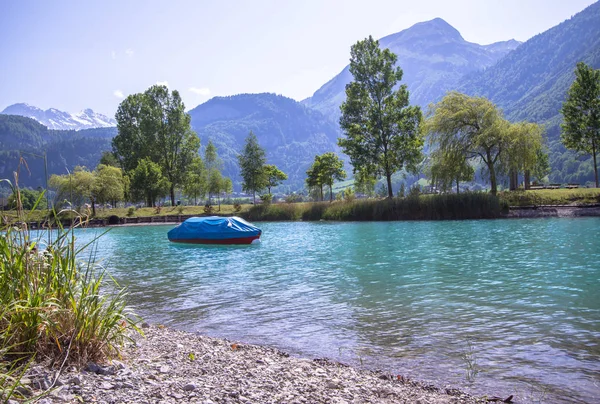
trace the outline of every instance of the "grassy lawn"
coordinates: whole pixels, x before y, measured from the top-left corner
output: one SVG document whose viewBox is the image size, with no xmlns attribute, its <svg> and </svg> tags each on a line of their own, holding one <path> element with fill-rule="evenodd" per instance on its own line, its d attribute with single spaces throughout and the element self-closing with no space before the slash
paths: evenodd
<svg viewBox="0 0 600 404">
<path fill-rule="evenodd" d="M 511 206 L 544 205 L 560 205 L 579 204 L 600 203 L 600 188 L 582 188 L 578 189 L 549 189 L 518 191 L 503 191 L 497 195 Z"/>
<path fill-rule="evenodd" d="M 113 215 L 121 217 L 142 217 L 155 216 L 178 215 L 205 215 L 204 206 L 183 206 L 179 207 L 162 207 L 159 212 L 154 208 L 143 208 L 135 209 L 132 214 L 129 214 L 129 208 L 97 209 L 95 218 L 107 218 Z M 252 204 L 247 204 L 242 206 L 241 212 L 236 212 L 233 205 L 221 205 L 220 211 L 218 205 L 213 205 L 213 214 L 218 215 L 239 215 L 249 210 Z M 37 210 L 32 212 L 28 211 L 24 212 L 27 222 L 43 221 L 48 213 L 46 210 Z M 17 216 L 16 211 L 0 211 L 0 217 L 6 218 L 9 222 L 15 220 Z M 73 215 L 66 214 L 62 216 L 66 218 Z M 87 213 L 82 210 L 80 213 L 84 214 Z M 91 209 L 87 214 L 91 215 Z"/>
</svg>

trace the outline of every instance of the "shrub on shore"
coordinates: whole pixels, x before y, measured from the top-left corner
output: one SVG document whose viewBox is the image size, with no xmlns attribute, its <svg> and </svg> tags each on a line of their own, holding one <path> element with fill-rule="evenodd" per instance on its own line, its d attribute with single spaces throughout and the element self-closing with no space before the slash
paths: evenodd
<svg viewBox="0 0 600 404">
<path fill-rule="evenodd" d="M 125 291 L 117 285 L 95 261 L 93 246 L 76 247 L 74 229 L 81 225 L 81 220 L 68 229 L 63 229 L 57 219 L 58 229 L 32 233 L 27 229 L 25 213 L 19 209 L 18 220 L 4 225 L 0 230 L 0 342 L 0 362 L 4 362 L 0 370 L 0 388 L 3 392 L 2 400 L 7 400 L 19 382 L 20 366 L 33 358 L 40 360 L 47 359 L 62 365 L 69 363 L 82 364 L 90 360 L 97 361 L 112 356 L 118 356 L 119 350 L 131 329 L 137 329 L 135 321 L 125 304 Z M 80 260 L 85 251 L 88 261 Z M 19 190 L 14 187 L 15 194 L 19 197 Z"/>
<path fill-rule="evenodd" d="M 491 194 L 481 193 L 465 193 L 461 194 L 425 195 L 413 195 L 406 198 L 398 198 L 378 200 L 355 200 L 328 202 L 320 202 L 309 204 L 292 204 L 285 205 L 281 204 L 265 206 L 261 205 L 251 208 L 247 219 L 252 221 L 273 220 L 290 220 L 301 219 L 305 221 L 331 220 L 344 221 L 382 221 L 405 220 L 444 220 L 496 218 L 508 210 L 508 205 Z M 288 206 L 298 206 L 292 213 L 285 215 L 281 213 Z"/>
<path fill-rule="evenodd" d="M 243 218 L 249 221 L 291 221 L 300 219 L 300 210 L 296 204 L 278 204 L 266 203 L 268 204 L 254 205 L 247 212 L 242 213 Z"/>
</svg>

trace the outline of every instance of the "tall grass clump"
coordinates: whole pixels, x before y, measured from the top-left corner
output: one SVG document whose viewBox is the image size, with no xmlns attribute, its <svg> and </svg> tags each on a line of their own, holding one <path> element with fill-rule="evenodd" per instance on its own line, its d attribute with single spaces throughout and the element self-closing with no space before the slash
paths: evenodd
<svg viewBox="0 0 600 404">
<path fill-rule="evenodd" d="M 337 202 L 321 207 L 322 213 L 318 219 L 331 220 L 362 221 L 424 220 L 447 220 L 496 218 L 509 208 L 497 198 L 491 194 L 479 193 L 464 193 L 462 194 L 423 195 L 416 195 L 405 198 L 398 198 L 379 200 L 358 200 L 346 202 Z"/>
<path fill-rule="evenodd" d="M 242 213 L 243 218 L 249 221 L 292 221 L 300 219 L 300 212 L 296 204 L 278 203 L 279 204 L 267 203 L 252 206 L 247 212 Z"/>
<path fill-rule="evenodd" d="M 0 362 L 5 362 L 0 369 L 0 387 L 6 397 L 8 389 L 1 383 L 14 383 L 20 365 L 34 358 L 63 366 L 67 363 L 74 364 L 83 364 L 89 361 L 100 361 L 108 357 L 118 357 L 120 349 L 128 336 L 130 330 L 137 330 L 136 321 L 125 305 L 125 292 L 95 261 L 94 242 L 80 247 L 75 245 L 74 229 L 84 224 L 84 218 L 79 217 L 70 228 L 64 229 L 56 217 L 57 228 L 33 233 L 28 230 L 26 214 L 20 207 L 20 191 L 7 180 L 1 180 L 10 186 L 17 199 L 17 220 L 4 224 L 0 230 L 0 325 Z"/>
</svg>

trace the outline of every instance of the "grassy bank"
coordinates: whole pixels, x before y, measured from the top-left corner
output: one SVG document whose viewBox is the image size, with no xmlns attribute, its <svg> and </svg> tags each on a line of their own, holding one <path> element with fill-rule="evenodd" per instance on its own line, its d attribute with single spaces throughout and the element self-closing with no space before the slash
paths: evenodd
<svg viewBox="0 0 600 404">
<path fill-rule="evenodd" d="M 0 402 L 5 402 L 12 396 L 19 399 L 27 395 L 28 387 L 20 386 L 20 377 L 29 363 L 34 360 L 54 362 L 59 373 L 66 364 L 84 364 L 88 361 L 100 361 L 108 357 L 117 356 L 129 330 L 136 327 L 132 316 L 125 304 L 125 292 L 95 263 L 93 245 L 84 248 L 76 247 L 73 229 L 61 229 L 32 236 L 24 222 L 31 218 L 24 211 L 16 211 L 16 222 L 9 222 L 0 228 Z"/>
<path fill-rule="evenodd" d="M 600 188 L 582 188 L 580 189 L 547 189 L 520 191 L 505 191 L 499 193 L 499 197 L 510 206 L 551 205 L 586 204 L 596 203 L 600 203 Z"/>
<path fill-rule="evenodd" d="M 463 193 L 465 194 L 424 195 L 407 198 L 399 198 L 379 200 L 363 200 L 294 204 L 275 204 L 254 206 L 243 213 L 243 217 L 251 221 L 298 220 L 314 221 L 320 220 L 357 221 L 425 220 L 481 219 L 499 217 L 503 210 L 507 210 L 508 206 L 492 195 L 483 193 Z"/>
</svg>

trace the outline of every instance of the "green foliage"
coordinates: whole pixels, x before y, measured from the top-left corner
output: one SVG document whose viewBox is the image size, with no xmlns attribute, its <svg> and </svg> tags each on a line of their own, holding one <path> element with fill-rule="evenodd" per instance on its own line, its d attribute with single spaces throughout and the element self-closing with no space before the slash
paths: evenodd
<svg viewBox="0 0 600 404">
<path fill-rule="evenodd" d="M 238 157 L 250 129 L 259 136 L 260 144 L 265 150 L 268 163 L 275 165 L 288 176 L 288 180 L 278 188 L 283 192 L 300 191 L 304 185 L 305 172 L 315 155 L 334 150 L 339 132 L 338 125 L 321 114 L 289 98 L 273 94 L 243 94 L 227 97 L 215 97 L 197 107 L 189 112 L 192 117 L 192 125 L 201 138 L 204 145 L 209 138 L 214 142 L 223 161 L 223 175 L 232 178 L 236 190 L 241 188 L 240 166 Z"/>
<path fill-rule="evenodd" d="M 106 165 L 106 166 L 119 167 L 119 162 L 115 154 L 110 151 L 104 151 L 101 156 L 99 164 Z"/>
<path fill-rule="evenodd" d="M 387 49 L 383 50 L 379 49 L 379 42 L 370 37 L 353 45 L 351 49 L 350 71 L 355 80 L 346 86 L 346 100 L 341 107 L 342 115 L 339 123 L 346 136 L 337 140 L 344 152 L 349 156 L 355 172 L 360 171 L 385 176 L 387 181 L 388 197 L 393 198 L 391 178 L 393 174 L 403 168 L 414 169 L 420 160 L 423 142 L 419 129 L 422 118 L 420 107 L 409 106 L 409 95 L 405 84 L 395 89 L 397 84 L 402 78 L 402 70 L 395 66 L 398 57 Z"/>
<path fill-rule="evenodd" d="M 529 206 L 552 205 L 560 205 L 583 204 L 600 203 L 600 191 L 594 188 L 588 189 L 547 189 L 520 191 L 505 191 L 499 193 L 499 198 L 505 203 L 511 206 Z"/>
<path fill-rule="evenodd" d="M 355 193 L 352 187 L 347 187 L 349 188 L 344 189 L 342 195 L 343 199 L 346 201 L 350 202 L 354 200 L 356 196 L 355 197 Z"/>
<path fill-rule="evenodd" d="M 27 189 L 21 189 L 20 192 L 20 198 L 23 210 L 31 210 L 35 208 L 40 210 L 47 209 L 46 203 L 46 199 L 40 197 L 44 195 L 44 191 L 40 191 Z M 9 196 L 8 201 L 8 205 L 9 209 L 17 209 L 17 199 L 14 193 Z"/>
<path fill-rule="evenodd" d="M 125 291 L 110 280 L 105 271 L 93 261 L 94 254 L 88 254 L 93 259 L 88 262 L 80 260 L 86 247 L 75 247 L 74 227 L 70 229 L 49 230 L 47 235 L 34 236 L 24 227 L 10 223 L 1 229 L 3 235 L 0 239 L 0 346 L 4 351 L 0 360 L 38 357 L 49 358 L 55 363 L 81 363 L 104 360 L 106 356 L 117 355 L 130 330 L 136 327 L 131 313 L 125 306 Z M 25 213 L 19 209 L 16 221 L 25 222 Z M 111 292 L 104 291 L 108 283 Z M 16 194 L 20 194 L 18 188 L 13 189 Z"/>
<path fill-rule="evenodd" d="M 275 204 L 270 203 L 266 204 L 255 205 L 242 215 L 245 220 L 252 221 L 289 221 L 298 220 L 300 217 L 300 209 L 298 208 L 298 204 Z"/>
<path fill-rule="evenodd" d="M 242 188 L 244 190 L 253 193 L 253 202 L 255 202 L 255 193 L 267 187 L 267 180 L 265 174 L 264 166 L 266 161 L 266 155 L 264 150 L 259 144 L 256 135 L 251 131 L 250 131 L 245 141 L 245 145 L 243 151 L 239 156 L 240 174 L 243 179 Z"/>
<path fill-rule="evenodd" d="M 561 139 L 567 148 L 586 153 L 591 154 L 594 162 L 595 185 L 599 187 L 596 156 L 600 147 L 600 69 L 596 70 L 582 62 L 577 64 L 576 77 L 568 92 L 567 99 L 564 103 L 561 111 L 564 117 L 564 122 L 561 126 L 562 130 Z"/>
<path fill-rule="evenodd" d="M 309 188 L 318 188 L 320 191 L 320 199 L 323 200 L 323 186 L 328 185 L 330 189 L 330 201 L 333 201 L 333 184 L 335 180 L 340 181 L 347 177 L 343 167 L 343 162 L 334 152 L 329 152 L 322 155 L 317 155 L 312 165 L 307 172 L 307 176 L 306 183 Z"/>
<path fill-rule="evenodd" d="M 129 95 L 119 106 L 116 115 L 118 134 L 112 141 L 113 151 L 126 173 L 135 170 L 144 158 L 158 165 L 168 184 L 172 205 L 175 205 L 175 188 L 183 185 L 187 170 L 197 154 L 200 144 L 198 136 L 190 128 L 190 116 L 185 113 L 185 107 L 177 90 L 170 92 L 166 86 L 154 85 L 143 93 Z"/>
<path fill-rule="evenodd" d="M 207 171 L 202 160 L 199 156 L 195 156 L 188 168 L 188 172 L 184 181 L 183 190 L 184 195 L 194 200 L 194 205 L 198 204 L 196 199 L 205 197 L 207 190 Z"/>
<path fill-rule="evenodd" d="M 268 165 L 268 164 L 263 167 L 265 171 L 266 182 L 269 195 L 271 192 L 271 188 L 280 185 L 283 181 L 288 179 L 288 176 L 277 167 L 274 165 Z"/>
<path fill-rule="evenodd" d="M 270 194 L 262 194 L 264 195 L 260 195 L 260 200 L 261 198 L 262 203 L 266 204 L 270 204 L 272 201 L 272 195 Z"/>
<path fill-rule="evenodd" d="M 151 207 L 155 206 L 156 199 L 167 194 L 169 190 L 169 184 L 167 180 L 162 174 L 160 166 L 147 158 L 140 160 L 137 166 L 133 171 L 131 175 L 131 192 L 134 200 L 145 200 L 147 206 Z"/>
<path fill-rule="evenodd" d="M 99 203 L 110 203 L 114 205 L 118 202 L 124 200 L 127 183 L 124 178 L 122 170 L 118 167 L 100 164 L 95 171 L 95 178 L 92 192 L 95 197 L 95 200 Z"/>
<path fill-rule="evenodd" d="M 503 119 L 501 113 L 492 102 L 484 98 L 478 97 L 472 97 L 456 92 L 450 92 L 438 103 L 433 105 L 430 109 L 424 131 L 430 135 L 430 143 L 436 145 L 443 155 L 450 156 L 458 156 L 452 160 L 460 160 L 461 156 L 478 159 L 485 163 L 489 174 L 492 195 L 497 193 L 497 165 L 500 161 L 501 152 L 508 146 L 507 129 L 508 123 Z"/>
<path fill-rule="evenodd" d="M 129 217 L 133 217 L 135 213 L 136 209 L 134 206 L 132 206 L 128 208 L 127 215 Z"/>
</svg>

